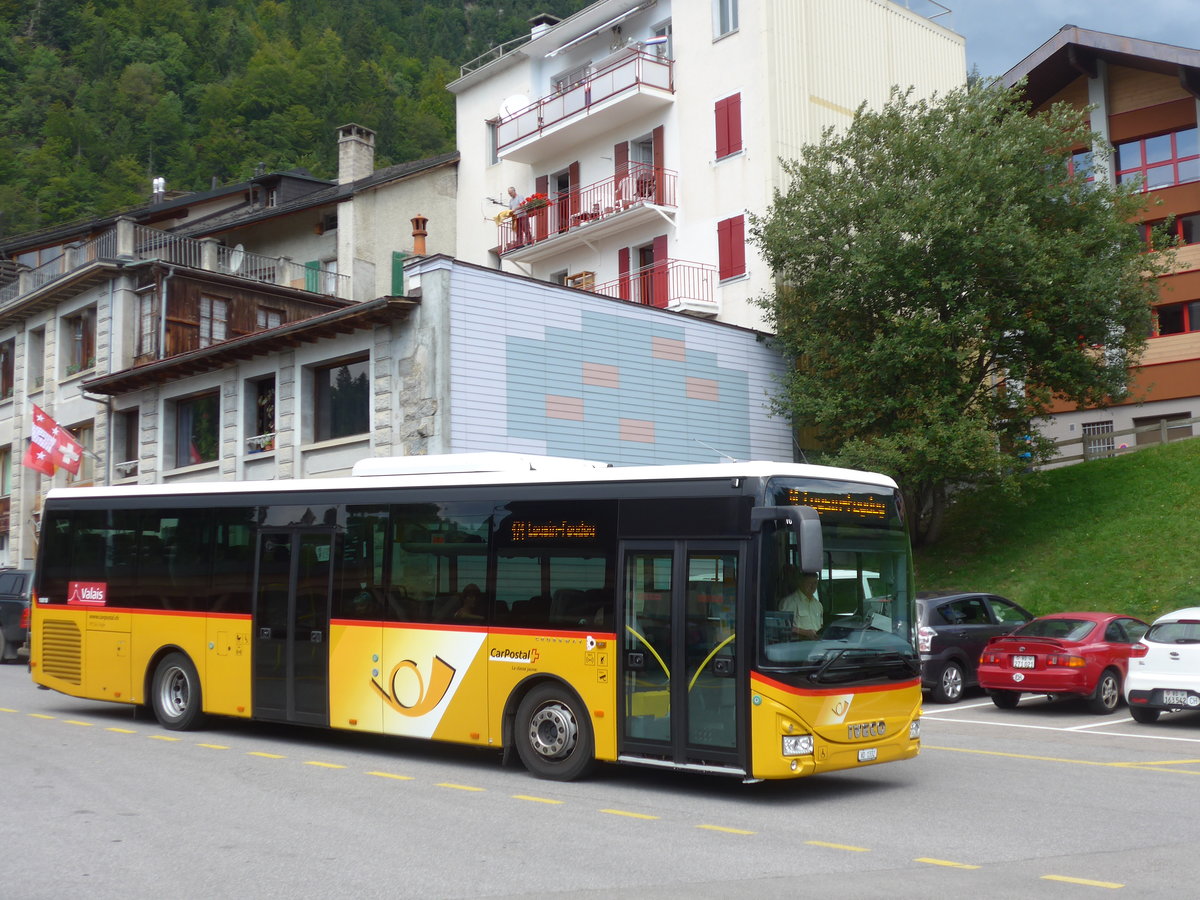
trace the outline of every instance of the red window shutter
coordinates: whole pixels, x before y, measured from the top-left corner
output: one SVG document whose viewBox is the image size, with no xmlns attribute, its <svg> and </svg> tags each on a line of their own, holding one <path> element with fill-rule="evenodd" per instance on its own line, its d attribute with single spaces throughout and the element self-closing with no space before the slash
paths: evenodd
<svg viewBox="0 0 1200 900">
<path fill-rule="evenodd" d="M 569 194 L 569 214 L 573 215 L 578 213 L 580 209 L 580 162 L 574 161 L 568 166 Z"/>
<path fill-rule="evenodd" d="M 628 247 L 619 249 L 618 254 L 619 294 L 619 298 L 623 300 L 630 300 L 630 251 Z"/>
<path fill-rule="evenodd" d="M 628 171 L 629 151 L 629 147 L 628 142 L 621 142 L 614 145 L 614 174 L 618 179 L 626 175 Z"/>
<path fill-rule="evenodd" d="M 652 279 L 652 302 L 655 307 L 666 308 L 669 302 L 669 274 L 667 254 L 667 235 L 662 235 L 654 238 L 652 245 L 653 249 L 654 267 Z"/>
<path fill-rule="evenodd" d="M 745 250 L 744 216 L 738 216 L 718 222 L 718 246 L 719 278 L 723 280 L 745 274 L 746 269 Z"/>
<path fill-rule="evenodd" d="M 665 155 L 664 144 L 664 127 L 659 125 L 652 132 L 652 146 L 655 189 L 655 204 L 664 204 L 664 196 L 665 180 L 663 172 Z M 674 205 L 674 198 L 669 201 Z"/>
<path fill-rule="evenodd" d="M 718 101 L 715 105 L 716 143 L 716 158 L 720 159 L 740 151 L 742 147 L 742 137 L 740 103 L 740 93 Z"/>
<path fill-rule="evenodd" d="M 728 99 L 716 101 L 715 109 L 716 148 L 715 155 L 717 159 L 729 155 L 728 130 Z"/>
</svg>

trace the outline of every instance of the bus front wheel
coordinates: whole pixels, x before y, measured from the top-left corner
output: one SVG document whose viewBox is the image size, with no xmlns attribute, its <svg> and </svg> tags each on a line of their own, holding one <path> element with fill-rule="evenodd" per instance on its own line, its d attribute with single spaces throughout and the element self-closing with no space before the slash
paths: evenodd
<svg viewBox="0 0 1200 900">
<path fill-rule="evenodd" d="M 564 781 L 582 777 L 594 767 L 594 740 L 590 722 L 580 705 L 566 689 L 551 683 L 534 687 L 519 703 L 516 717 L 515 740 L 521 761 L 530 772 L 540 778 Z"/>
<path fill-rule="evenodd" d="M 190 730 L 201 726 L 205 719 L 202 709 L 202 694 L 198 675 L 194 665 L 186 655 L 175 652 L 167 655 L 159 662 L 153 678 L 150 701 L 156 718 L 163 727 L 172 730 Z"/>
</svg>

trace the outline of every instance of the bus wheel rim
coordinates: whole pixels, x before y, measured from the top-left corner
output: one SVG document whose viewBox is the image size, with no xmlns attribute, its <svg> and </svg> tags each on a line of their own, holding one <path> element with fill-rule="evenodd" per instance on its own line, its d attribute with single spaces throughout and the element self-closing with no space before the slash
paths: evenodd
<svg viewBox="0 0 1200 900">
<path fill-rule="evenodd" d="M 189 691 L 187 678 L 184 672 L 176 667 L 172 667 L 165 675 L 162 682 L 161 699 L 164 710 L 173 716 L 179 716 L 187 710 Z"/>
<path fill-rule="evenodd" d="M 578 738 L 578 726 L 569 709 L 557 702 L 540 707 L 531 718 L 529 726 L 529 740 L 531 745 L 542 758 L 553 759 L 567 755 L 574 747 Z"/>
</svg>

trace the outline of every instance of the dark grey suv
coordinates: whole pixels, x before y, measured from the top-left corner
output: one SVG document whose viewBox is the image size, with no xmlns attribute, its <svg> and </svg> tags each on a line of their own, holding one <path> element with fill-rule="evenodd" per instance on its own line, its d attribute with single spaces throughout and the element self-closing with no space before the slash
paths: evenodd
<svg viewBox="0 0 1200 900">
<path fill-rule="evenodd" d="M 997 595 L 980 592 L 919 592 L 917 596 L 918 614 L 918 642 L 922 665 L 922 687 L 929 691 L 932 700 L 941 703 L 953 703 L 961 699 L 964 689 L 977 684 L 976 672 L 981 652 L 990 637 L 1009 633 L 1034 617 L 1031 613 L 1012 601 Z"/>
<path fill-rule="evenodd" d="M 28 570 L 12 569 L 0 569 L 0 663 L 18 659 L 27 653 L 28 630 L 27 629 L 29 601 L 32 584 L 32 572 Z"/>
</svg>

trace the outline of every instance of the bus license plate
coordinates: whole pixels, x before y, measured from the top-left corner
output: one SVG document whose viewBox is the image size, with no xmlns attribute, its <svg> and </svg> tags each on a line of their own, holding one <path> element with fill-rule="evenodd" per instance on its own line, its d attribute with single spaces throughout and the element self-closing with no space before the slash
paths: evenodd
<svg viewBox="0 0 1200 900">
<path fill-rule="evenodd" d="M 1181 690 L 1163 690 L 1162 695 L 1164 704 L 1177 705 L 1183 706 L 1187 705 L 1189 692 Z"/>
<path fill-rule="evenodd" d="M 861 749 L 858 753 L 858 760 L 860 763 L 874 761 L 877 759 L 877 748 L 872 748 Z"/>
<path fill-rule="evenodd" d="M 1035 657 L 1030 655 L 1019 655 L 1012 658 L 1012 666 L 1016 668 L 1031 669 L 1035 667 Z"/>
</svg>

